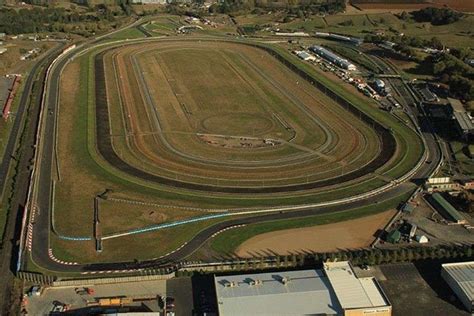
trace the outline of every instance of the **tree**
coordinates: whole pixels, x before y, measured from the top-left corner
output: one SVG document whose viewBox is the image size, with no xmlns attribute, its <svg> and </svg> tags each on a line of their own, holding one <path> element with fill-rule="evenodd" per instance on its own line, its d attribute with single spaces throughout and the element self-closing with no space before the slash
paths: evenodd
<svg viewBox="0 0 474 316">
<path fill-rule="evenodd" d="M 472 250 L 471 246 L 468 246 L 466 247 L 464 252 L 466 257 L 469 258 L 471 258 L 473 253 Z"/>
<path fill-rule="evenodd" d="M 442 49 L 443 47 L 443 45 L 439 38 L 435 37 L 432 37 L 431 39 L 431 43 L 430 43 L 432 47 L 438 49 Z"/>
<path fill-rule="evenodd" d="M 454 23 L 464 16 L 464 14 L 445 8 L 440 8 L 428 7 L 411 13 L 414 18 L 417 22 L 429 22 L 434 25 L 441 25 Z"/>
<path fill-rule="evenodd" d="M 433 73 L 437 75 L 443 73 L 446 68 L 446 64 L 442 61 L 439 62 L 434 64 L 433 67 Z"/>
<path fill-rule="evenodd" d="M 409 18 L 409 14 L 405 11 L 404 11 L 400 14 L 399 18 L 405 21 L 407 21 Z"/>
<path fill-rule="evenodd" d="M 291 263 L 294 268 L 297 264 L 297 258 L 295 254 L 292 254 L 291 257 Z"/>
<path fill-rule="evenodd" d="M 304 266 L 305 260 L 305 255 L 302 253 L 301 252 L 298 256 L 298 266 Z"/>
</svg>

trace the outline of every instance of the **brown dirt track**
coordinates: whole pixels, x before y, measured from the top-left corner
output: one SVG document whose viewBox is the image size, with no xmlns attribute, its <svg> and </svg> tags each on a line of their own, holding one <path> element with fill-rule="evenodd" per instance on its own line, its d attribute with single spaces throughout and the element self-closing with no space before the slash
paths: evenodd
<svg viewBox="0 0 474 316">
<path fill-rule="evenodd" d="M 339 249 L 352 249 L 368 247 L 375 237 L 374 236 L 378 229 L 382 229 L 395 213 L 395 210 L 390 210 L 385 212 L 363 218 L 332 224 L 303 228 L 283 230 L 262 234 L 254 237 L 246 241 L 236 250 L 236 254 L 240 257 L 254 257 L 264 253 L 274 253 L 282 255 L 307 251 L 316 252 L 328 252 L 335 251 Z"/>
<path fill-rule="evenodd" d="M 117 66 L 122 82 L 119 88 L 114 88 L 111 80 L 107 80 L 109 95 L 118 89 L 124 94 L 122 99 L 128 118 L 127 124 L 135 137 L 127 137 L 128 146 L 134 151 L 135 162 L 129 157 L 121 156 L 136 164 L 140 158 L 139 165 L 147 170 L 157 172 L 156 166 L 160 166 L 165 175 L 170 176 L 169 170 L 175 170 L 176 176 L 186 178 L 186 174 L 212 179 L 242 179 L 242 172 L 235 169 L 233 164 L 225 165 L 225 168 L 217 168 L 214 163 L 211 168 L 205 168 L 205 164 L 194 162 L 175 155 L 171 155 L 157 135 L 157 130 L 151 124 L 153 114 L 144 99 L 143 89 L 137 81 L 130 62 L 132 54 L 141 54 L 145 56 L 152 47 L 142 47 L 138 46 L 119 50 L 117 54 Z M 266 165 L 264 170 L 245 166 L 245 179 L 271 179 L 305 175 L 317 169 L 322 179 L 340 174 L 342 164 L 345 173 L 367 162 L 374 150 L 374 139 L 370 130 L 367 126 L 352 124 L 341 118 L 348 113 L 326 97 L 320 94 L 314 95 L 314 88 L 300 79 L 299 85 L 290 89 L 303 89 L 297 94 L 301 101 L 310 106 L 317 116 L 334 130 L 334 142 L 329 151 L 314 155 L 312 160 L 300 162 L 298 168 L 287 168 L 282 170 L 280 162 L 277 166 Z M 176 91 L 194 89 L 190 84 L 173 89 L 162 88 L 168 84 L 156 84 L 156 82 L 174 84 L 173 81 L 186 82 L 186 76 L 171 80 L 165 76 L 171 61 L 156 64 L 156 60 L 147 56 L 138 61 L 146 71 L 145 77 L 148 85 L 152 87 L 150 91 L 159 106 L 160 120 L 165 136 L 173 147 L 179 151 L 188 153 L 194 151 L 197 156 L 236 160 L 263 160 L 271 158 L 279 158 L 282 154 L 292 156 L 302 154 L 298 146 L 286 147 L 282 149 L 259 149 L 259 151 L 229 150 L 216 149 L 211 146 L 203 146 L 203 142 L 197 137 L 190 135 L 194 132 L 198 122 L 189 122 L 189 118 L 183 112 L 176 99 Z M 293 120 L 305 116 L 301 114 L 292 114 L 292 116 L 285 116 L 285 120 L 292 122 L 297 131 L 296 145 L 307 147 L 309 152 L 318 150 L 318 141 L 311 146 L 311 139 L 305 130 L 311 130 L 313 139 L 318 127 L 304 122 L 302 126 Z M 186 109 L 206 119 L 206 112 L 215 113 L 215 107 L 202 106 L 207 95 L 212 92 L 206 90 L 204 96 L 199 96 L 200 91 L 187 93 L 198 98 L 200 104 L 196 105 L 193 99 L 186 98 Z M 294 76 L 295 83 L 298 79 L 296 75 L 280 71 L 282 64 L 277 67 L 270 57 L 258 62 L 272 77 L 285 82 L 288 76 Z M 255 60 L 262 52 L 245 47 L 245 52 Z M 212 85 L 210 77 L 205 77 L 206 84 Z M 119 138 L 114 138 L 115 143 L 124 140 Z M 173 72 L 175 77 L 179 77 L 180 72 Z M 370 137 L 373 141 L 368 141 L 362 137 Z M 177 52 L 171 52 L 176 60 Z M 185 68 L 192 66 L 186 63 Z M 270 116 L 266 109 L 262 110 Z M 170 103 L 171 107 L 163 106 Z M 251 76 L 256 77 L 255 71 Z M 303 154 L 309 154 L 303 150 Z M 266 136 L 276 136 L 271 134 Z"/>
</svg>

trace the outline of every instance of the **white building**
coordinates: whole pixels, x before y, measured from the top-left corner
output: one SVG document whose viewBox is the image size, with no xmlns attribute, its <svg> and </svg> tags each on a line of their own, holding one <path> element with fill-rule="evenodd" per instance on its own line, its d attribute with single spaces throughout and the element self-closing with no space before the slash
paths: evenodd
<svg viewBox="0 0 474 316">
<path fill-rule="evenodd" d="M 344 58 L 321 46 L 315 45 L 310 47 L 310 50 L 323 58 L 336 65 L 342 68 L 346 69 L 350 71 L 356 71 L 357 67 L 348 60 Z"/>
<path fill-rule="evenodd" d="M 470 313 L 474 312 L 473 304 L 474 296 L 474 261 L 469 262 L 455 263 L 443 264 L 442 266 L 441 275 L 446 282 L 459 299 Z"/>
<path fill-rule="evenodd" d="M 340 262 L 330 262 L 324 264 L 324 270 L 343 310 L 345 316 L 360 315 L 373 315 L 380 316 L 391 315 L 392 308 L 382 289 L 374 277 L 360 278 L 356 277 L 350 264 L 345 260 Z"/>
<path fill-rule="evenodd" d="M 378 284 L 374 278 L 357 278 L 348 262 L 326 263 L 323 270 L 311 270 L 276 272 L 226 276 L 215 276 L 215 285 L 219 315 L 335 315 L 344 315 L 348 316 L 363 315 L 386 316 L 391 315 L 391 306 Z"/>
<path fill-rule="evenodd" d="M 316 61 L 316 57 L 314 55 L 307 53 L 309 52 L 303 51 L 295 51 L 296 55 L 301 59 L 307 61 Z"/>
<path fill-rule="evenodd" d="M 424 243 L 428 243 L 429 241 L 429 239 L 424 235 L 416 235 L 415 238 L 416 241 L 421 244 Z"/>
</svg>

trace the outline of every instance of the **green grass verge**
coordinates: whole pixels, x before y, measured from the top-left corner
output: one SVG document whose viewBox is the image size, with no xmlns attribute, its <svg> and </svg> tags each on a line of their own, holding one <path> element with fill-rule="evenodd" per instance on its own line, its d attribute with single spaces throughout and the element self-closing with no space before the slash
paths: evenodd
<svg viewBox="0 0 474 316">
<path fill-rule="evenodd" d="M 133 27 L 131 28 L 127 28 L 123 30 L 113 34 L 106 38 L 118 40 L 119 39 L 128 39 L 145 38 L 145 36 L 142 32 L 137 29 Z"/>
<path fill-rule="evenodd" d="M 226 254 L 233 253 L 241 243 L 257 235 L 269 232 L 286 229 L 307 227 L 327 224 L 345 221 L 375 214 L 397 207 L 401 202 L 407 200 L 412 193 L 411 191 L 404 194 L 377 204 L 372 205 L 360 208 L 351 209 L 333 213 L 289 220 L 279 220 L 256 224 L 251 224 L 241 228 L 234 229 L 221 233 L 211 240 L 210 245 L 212 249 L 220 254 Z"/>
</svg>

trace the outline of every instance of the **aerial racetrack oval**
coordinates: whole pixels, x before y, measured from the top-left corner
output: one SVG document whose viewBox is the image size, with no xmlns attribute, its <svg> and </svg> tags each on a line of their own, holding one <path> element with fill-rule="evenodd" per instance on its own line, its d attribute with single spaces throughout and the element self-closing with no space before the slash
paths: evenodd
<svg viewBox="0 0 474 316">
<path fill-rule="evenodd" d="M 314 76 L 275 49 L 261 44 L 197 40 L 164 40 L 153 42 L 122 45 L 103 49 L 94 55 L 94 72 L 97 150 L 104 159 L 118 170 L 137 178 L 175 188 L 222 193 L 270 193 L 293 192 L 324 188 L 361 179 L 387 165 L 397 153 L 397 142 L 391 130 L 327 87 Z"/>
<path fill-rule="evenodd" d="M 36 227 L 33 248 L 35 261 L 46 266 L 58 266 L 47 257 L 52 248 L 55 258 L 70 262 L 78 262 L 77 269 L 97 269 L 96 262 L 127 262 L 133 259 L 152 260 L 151 264 L 185 258 L 218 232 L 230 226 L 321 215 L 335 212 L 356 213 L 358 208 L 370 205 L 378 210 L 386 199 L 392 204 L 413 187 L 404 183 L 424 163 L 423 143 L 417 133 L 392 115 L 377 108 L 376 104 L 349 91 L 310 65 L 299 60 L 282 45 L 220 39 L 204 37 L 124 40 L 85 45 L 65 54 L 53 65 L 45 98 L 47 103 L 45 125 L 54 145 L 42 165 L 51 172 L 51 187 L 41 186 L 45 191 L 39 205 L 44 221 Z M 98 244 L 102 246 L 100 254 L 93 249 Z M 93 243 L 94 238 L 103 243 Z"/>
</svg>

